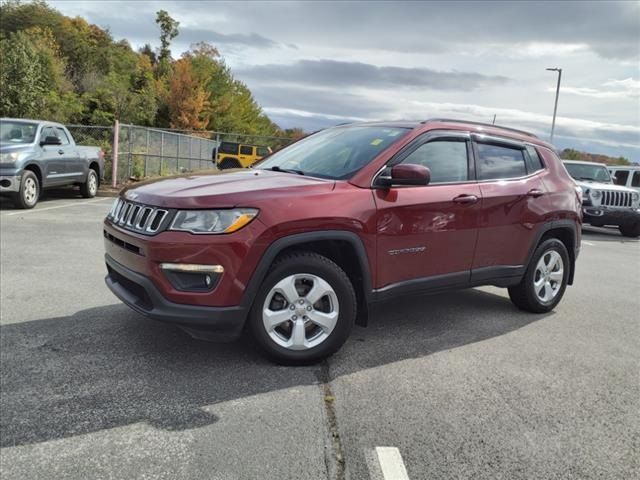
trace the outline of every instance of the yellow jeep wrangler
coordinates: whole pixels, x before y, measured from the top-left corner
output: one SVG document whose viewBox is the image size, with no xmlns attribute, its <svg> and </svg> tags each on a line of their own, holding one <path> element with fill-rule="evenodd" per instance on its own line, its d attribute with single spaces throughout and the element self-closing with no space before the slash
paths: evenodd
<svg viewBox="0 0 640 480">
<path fill-rule="evenodd" d="M 217 151 L 217 158 L 216 165 L 218 169 L 246 168 L 253 164 L 264 157 L 272 153 L 271 148 L 264 146 L 247 145 L 234 142 L 221 142 Z M 215 148 L 214 153 L 215 156 Z"/>
</svg>

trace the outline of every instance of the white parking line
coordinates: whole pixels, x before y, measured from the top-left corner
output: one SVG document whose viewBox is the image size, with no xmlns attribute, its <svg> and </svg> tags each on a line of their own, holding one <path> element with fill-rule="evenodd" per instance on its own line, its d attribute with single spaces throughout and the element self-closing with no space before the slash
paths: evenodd
<svg viewBox="0 0 640 480">
<path fill-rule="evenodd" d="M 409 480 L 408 474 L 400 453 L 397 447 L 376 447 L 376 452 L 384 480 Z"/>
<path fill-rule="evenodd" d="M 5 214 L 4 216 L 10 216 L 24 214 L 41 212 L 45 211 L 50 210 L 89 204 L 100 202 L 109 201 L 113 202 L 115 200 L 110 197 L 101 197 L 101 198 L 88 201 L 80 202 L 73 202 L 62 205 L 55 206 L 42 208 L 36 208 L 29 210 L 20 210 Z"/>
<path fill-rule="evenodd" d="M 582 240 L 582 243 L 589 246 L 595 246 L 595 244 L 587 241 Z"/>
</svg>

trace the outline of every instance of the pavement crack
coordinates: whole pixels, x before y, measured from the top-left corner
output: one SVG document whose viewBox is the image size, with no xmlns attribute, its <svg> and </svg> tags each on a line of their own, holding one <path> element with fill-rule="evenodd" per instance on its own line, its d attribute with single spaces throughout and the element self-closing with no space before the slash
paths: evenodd
<svg viewBox="0 0 640 480">
<path fill-rule="evenodd" d="M 327 470 L 328 478 L 336 480 L 346 480 L 345 458 L 344 451 L 338 427 L 335 406 L 336 399 L 331 389 L 330 367 L 327 360 L 322 362 L 319 374 L 319 379 L 321 391 L 323 395 L 323 401 L 327 422 L 327 428 L 329 436 L 330 451 L 325 452 L 325 463 Z"/>
</svg>

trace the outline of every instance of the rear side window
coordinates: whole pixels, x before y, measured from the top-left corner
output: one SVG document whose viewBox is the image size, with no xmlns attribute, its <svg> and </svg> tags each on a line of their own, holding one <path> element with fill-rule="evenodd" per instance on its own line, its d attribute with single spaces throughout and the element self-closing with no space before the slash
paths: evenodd
<svg viewBox="0 0 640 480">
<path fill-rule="evenodd" d="M 433 141 L 422 145 L 402 161 L 403 164 L 413 164 L 422 165 L 429 168 L 431 172 L 431 179 L 430 183 L 438 183 L 461 182 L 468 180 L 468 164 L 467 147 L 465 141 L 455 141 L 448 140 L 444 141 Z"/>
<path fill-rule="evenodd" d="M 253 147 L 251 146 L 246 146 L 242 145 L 240 148 L 240 154 L 245 155 L 253 155 Z"/>
<path fill-rule="evenodd" d="M 268 147 L 257 147 L 257 155 L 263 157 L 269 155 L 270 152 L 269 151 Z"/>
<path fill-rule="evenodd" d="M 478 152 L 478 157 L 477 174 L 479 180 L 504 179 L 521 177 L 526 175 L 525 158 L 523 150 L 502 146 L 487 144 L 477 144 Z"/>
<path fill-rule="evenodd" d="M 61 141 L 62 146 L 63 145 L 67 145 L 70 143 L 68 137 L 63 129 L 59 128 L 56 128 L 56 132 L 58 137 Z"/>
<path fill-rule="evenodd" d="M 614 184 L 625 186 L 627 182 L 629 175 L 629 171 L 619 170 L 614 172 L 615 178 L 614 182 L 616 183 Z"/>
<path fill-rule="evenodd" d="M 633 175 L 632 180 L 631 186 L 634 187 L 640 187 L 640 171 L 635 171 Z"/>
<path fill-rule="evenodd" d="M 526 150 L 525 158 L 527 166 L 527 171 L 530 173 L 536 172 L 540 170 L 544 169 L 544 165 L 542 163 L 541 159 L 536 150 L 533 146 L 527 145 Z"/>
</svg>

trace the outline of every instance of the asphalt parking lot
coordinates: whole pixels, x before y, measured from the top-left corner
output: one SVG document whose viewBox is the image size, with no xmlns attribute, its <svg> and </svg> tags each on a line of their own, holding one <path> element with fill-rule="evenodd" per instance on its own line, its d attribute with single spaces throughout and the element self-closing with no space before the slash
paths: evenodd
<svg viewBox="0 0 640 480">
<path fill-rule="evenodd" d="M 311 479 L 384 479 L 383 447 L 395 447 L 407 469 L 394 479 L 639 478 L 640 468 L 640 241 L 625 239 L 613 230 L 591 229 L 585 232 L 576 281 L 554 313 L 537 316 L 515 310 L 503 289 L 485 288 L 436 296 L 412 298 L 381 305 L 367 328 L 357 327 L 345 347 L 324 365 L 300 368 L 273 366 L 255 353 L 249 341 L 219 345 L 193 340 L 174 327 L 145 319 L 124 306 L 105 288 L 101 222 L 113 199 L 84 200 L 66 195 L 51 196 L 31 211 L 14 210 L 4 201 L 0 209 L 0 362 L 0 476 L 4 479 Z"/>
</svg>

